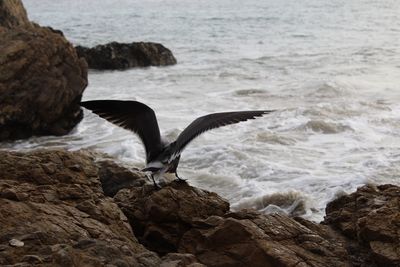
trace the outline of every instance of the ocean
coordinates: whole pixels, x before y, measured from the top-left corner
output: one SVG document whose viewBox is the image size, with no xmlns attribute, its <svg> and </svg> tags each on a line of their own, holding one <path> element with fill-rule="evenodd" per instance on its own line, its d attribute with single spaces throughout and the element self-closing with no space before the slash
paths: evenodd
<svg viewBox="0 0 400 267">
<path fill-rule="evenodd" d="M 23 0 L 30 19 L 42 25 L 62 30 L 67 38 L 75 45 L 93 46 L 113 41 L 123 42 L 144 41 L 160 42 L 171 50 L 179 62 L 176 66 L 154 67 L 121 71 L 89 71 L 89 85 L 82 96 L 84 100 L 103 99 L 138 100 L 155 109 L 162 133 L 172 141 L 195 118 L 213 112 L 254 109 L 276 109 L 276 112 L 259 119 L 225 127 L 205 133 L 191 143 L 183 153 L 178 171 L 192 185 L 218 193 L 229 201 L 233 210 L 255 208 L 263 212 L 283 212 L 317 221 L 322 220 L 327 202 L 366 183 L 390 183 L 400 185 L 400 0 L 333 0 L 329 1 L 313 0 L 296 1 L 254 0 L 243 1 L 231 0 L 109 0 L 105 1 L 85 0 Z M 69 135 L 61 137 L 36 137 L 21 141 L 0 143 L 0 149 L 25 150 L 40 148 L 92 149 L 109 154 L 126 166 L 142 168 L 144 164 L 144 150 L 138 138 L 130 132 L 121 129 L 85 110 L 85 118 Z"/>
</svg>

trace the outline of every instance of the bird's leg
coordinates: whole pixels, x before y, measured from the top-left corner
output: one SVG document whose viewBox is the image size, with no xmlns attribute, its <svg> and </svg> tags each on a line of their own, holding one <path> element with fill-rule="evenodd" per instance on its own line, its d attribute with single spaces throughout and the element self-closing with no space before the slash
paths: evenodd
<svg viewBox="0 0 400 267">
<path fill-rule="evenodd" d="M 150 174 L 152 180 L 155 188 L 157 189 L 161 189 L 161 186 L 157 184 L 154 178 L 154 175 L 152 174 Z"/>
<path fill-rule="evenodd" d="M 177 173 L 176 171 L 175 174 L 176 179 L 177 177 L 178 182 L 186 182 L 187 179 L 180 178 Z"/>
</svg>

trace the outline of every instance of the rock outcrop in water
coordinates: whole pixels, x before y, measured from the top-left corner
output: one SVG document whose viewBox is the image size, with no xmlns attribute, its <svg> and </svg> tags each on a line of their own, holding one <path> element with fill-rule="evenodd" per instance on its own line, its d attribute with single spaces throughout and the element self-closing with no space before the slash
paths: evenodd
<svg viewBox="0 0 400 267">
<path fill-rule="evenodd" d="M 87 66 L 85 60 L 78 57 L 72 45 L 58 31 L 29 22 L 24 8 L 20 0 L 2 0 L 0 4 L 0 132 L 0 140 L 25 138 L 34 135 L 60 135 L 68 133 L 82 118 L 82 111 L 79 104 L 83 91 L 87 84 Z"/>
<path fill-rule="evenodd" d="M 138 171 L 131 171 L 110 161 L 97 161 L 89 152 L 70 152 L 53 150 L 24 153 L 0 151 L 0 265 L 30 266 L 36 264 L 46 266 L 142 266 L 331 266 L 399 266 L 400 188 L 392 185 L 362 187 L 355 193 L 339 198 L 328 205 L 326 218 L 322 225 L 299 218 L 293 218 L 280 214 L 264 215 L 252 210 L 243 210 L 239 212 L 230 212 L 228 203 L 216 194 L 195 188 L 183 183 L 173 182 L 159 190 L 146 183 L 146 176 Z"/>
<path fill-rule="evenodd" d="M 101 70 L 120 70 L 137 67 L 160 66 L 175 65 L 177 61 L 170 50 L 159 43 L 144 42 L 122 43 L 113 42 L 103 45 L 98 45 L 92 48 L 88 48 L 80 46 L 75 47 L 79 57 L 84 57 L 88 63 L 89 68 Z"/>
</svg>

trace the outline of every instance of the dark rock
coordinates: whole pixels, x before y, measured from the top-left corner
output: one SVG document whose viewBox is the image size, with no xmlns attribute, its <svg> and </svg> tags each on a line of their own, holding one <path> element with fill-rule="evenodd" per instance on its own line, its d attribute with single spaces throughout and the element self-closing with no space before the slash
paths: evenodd
<svg viewBox="0 0 400 267">
<path fill-rule="evenodd" d="M 136 67 L 161 66 L 173 65 L 178 63 L 170 50 L 162 45 L 157 43 L 145 42 L 121 43 L 113 42 L 103 45 L 98 45 L 92 48 L 77 46 L 76 49 L 79 57 L 84 57 L 88 63 L 89 68 L 101 70 L 121 70 Z"/>
<path fill-rule="evenodd" d="M 87 84 L 87 66 L 85 60 L 78 57 L 72 45 L 60 34 L 49 28 L 45 28 L 29 22 L 21 1 L 15 0 L 5 0 L 0 3 L 0 124 L 0 140 L 25 138 L 34 135 L 60 135 L 68 133 L 82 118 L 82 111 L 79 104 L 83 91 Z"/>
<path fill-rule="evenodd" d="M 154 189 L 154 185 L 147 185 L 143 187 L 135 187 L 120 190 L 114 198 L 117 203 L 129 220 L 134 230 L 136 237 L 151 250 L 160 254 L 164 254 L 177 251 L 178 245 L 183 234 L 192 227 L 193 222 L 200 219 L 205 219 L 213 215 L 217 215 L 221 216 L 229 210 L 229 204 L 215 193 L 205 191 L 192 187 L 185 183 L 179 182 L 173 182 L 159 190 Z"/>
<path fill-rule="evenodd" d="M 113 197 L 121 189 L 125 188 L 143 186 L 146 182 L 147 177 L 144 173 L 137 170 L 130 170 L 121 166 L 110 160 L 99 162 L 100 168 L 99 174 L 101 181 L 104 193 L 108 196 Z"/>
<path fill-rule="evenodd" d="M 361 248 L 356 248 L 352 247 L 352 253 L 355 254 L 358 261 L 367 262 L 372 262 L 369 266 L 373 266 L 373 262 L 376 266 L 400 266 L 400 188 L 393 185 L 383 185 L 379 186 L 367 185 L 360 188 L 354 193 L 339 198 L 328 204 L 324 223 L 333 226 L 350 239 L 360 244 Z"/>
</svg>

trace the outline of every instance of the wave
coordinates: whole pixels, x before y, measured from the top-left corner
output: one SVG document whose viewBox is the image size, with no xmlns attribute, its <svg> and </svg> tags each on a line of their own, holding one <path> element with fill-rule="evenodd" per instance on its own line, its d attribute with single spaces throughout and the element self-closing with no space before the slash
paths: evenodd
<svg viewBox="0 0 400 267">
<path fill-rule="evenodd" d="M 305 195 L 297 191 L 287 191 L 289 192 L 276 193 L 253 197 L 240 201 L 236 204 L 232 205 L 232 210 L 251 209 L 255 209 L 259 211 L 267 214 L 272 213 L 281 213 L 286 214 L 292 216 L 301 216 L 306 214 L 308 209 L 307 204 L 307 199 Z"/>
<path fill-rule="evenodd" d="M 305 124 L 297 128 L 297 129 L 304 130 L 312 130 L 313 132 L 317 132 L 325 134 L 334 134 L 343 132 L 348 131 L 353 131 L 353 129 L 349 126 L 337 123 L 327 122 L 326 122 L 322 120 L 310 120 Z"/>
<path fill-rule="evenodd" d="M 329 82 L 324 82 L 324 83 L 317 85 L 315 89 L 311 92 L 306 95 L 306 96 L 310 97 L 327 98 L 332 98 L 341 97 L 345 96 L 349 94 L 348 90 L 346 88 L 335 83 Z"/>
<path fill-rule="evenodd" d="M 256 137 L 256 141 L 267 143 L 277 144 L 284 145 L 293 145 L 297 142 L 294 139 L 281 136 L 280 135 L 267 132 L 259 132 Z"/>
<path fill-rule="evenodd" d="M 278 20 L 278 17 L 270 17 L 262 16 L 260 17 L 250 16 L 248 17 L 242 17 L 238 19 L 237 17 L 209 17 L 204 19 L 205 21 L 218 22 L 216 21 L 227 22 L 227 23 L 231 22 L 238 23 L 236 22 L 241 21 L 241 23 L 246 22 L 264 22 Z"/>
<path fill-rule="evenodd" d="M 262 94 L 263 95 L 267 94 L 267 91 L 260 89 L 242 89 L 234 91 L 234 94 L 238 96 L 245 96 L 258 95 Z"/>
</svg>

